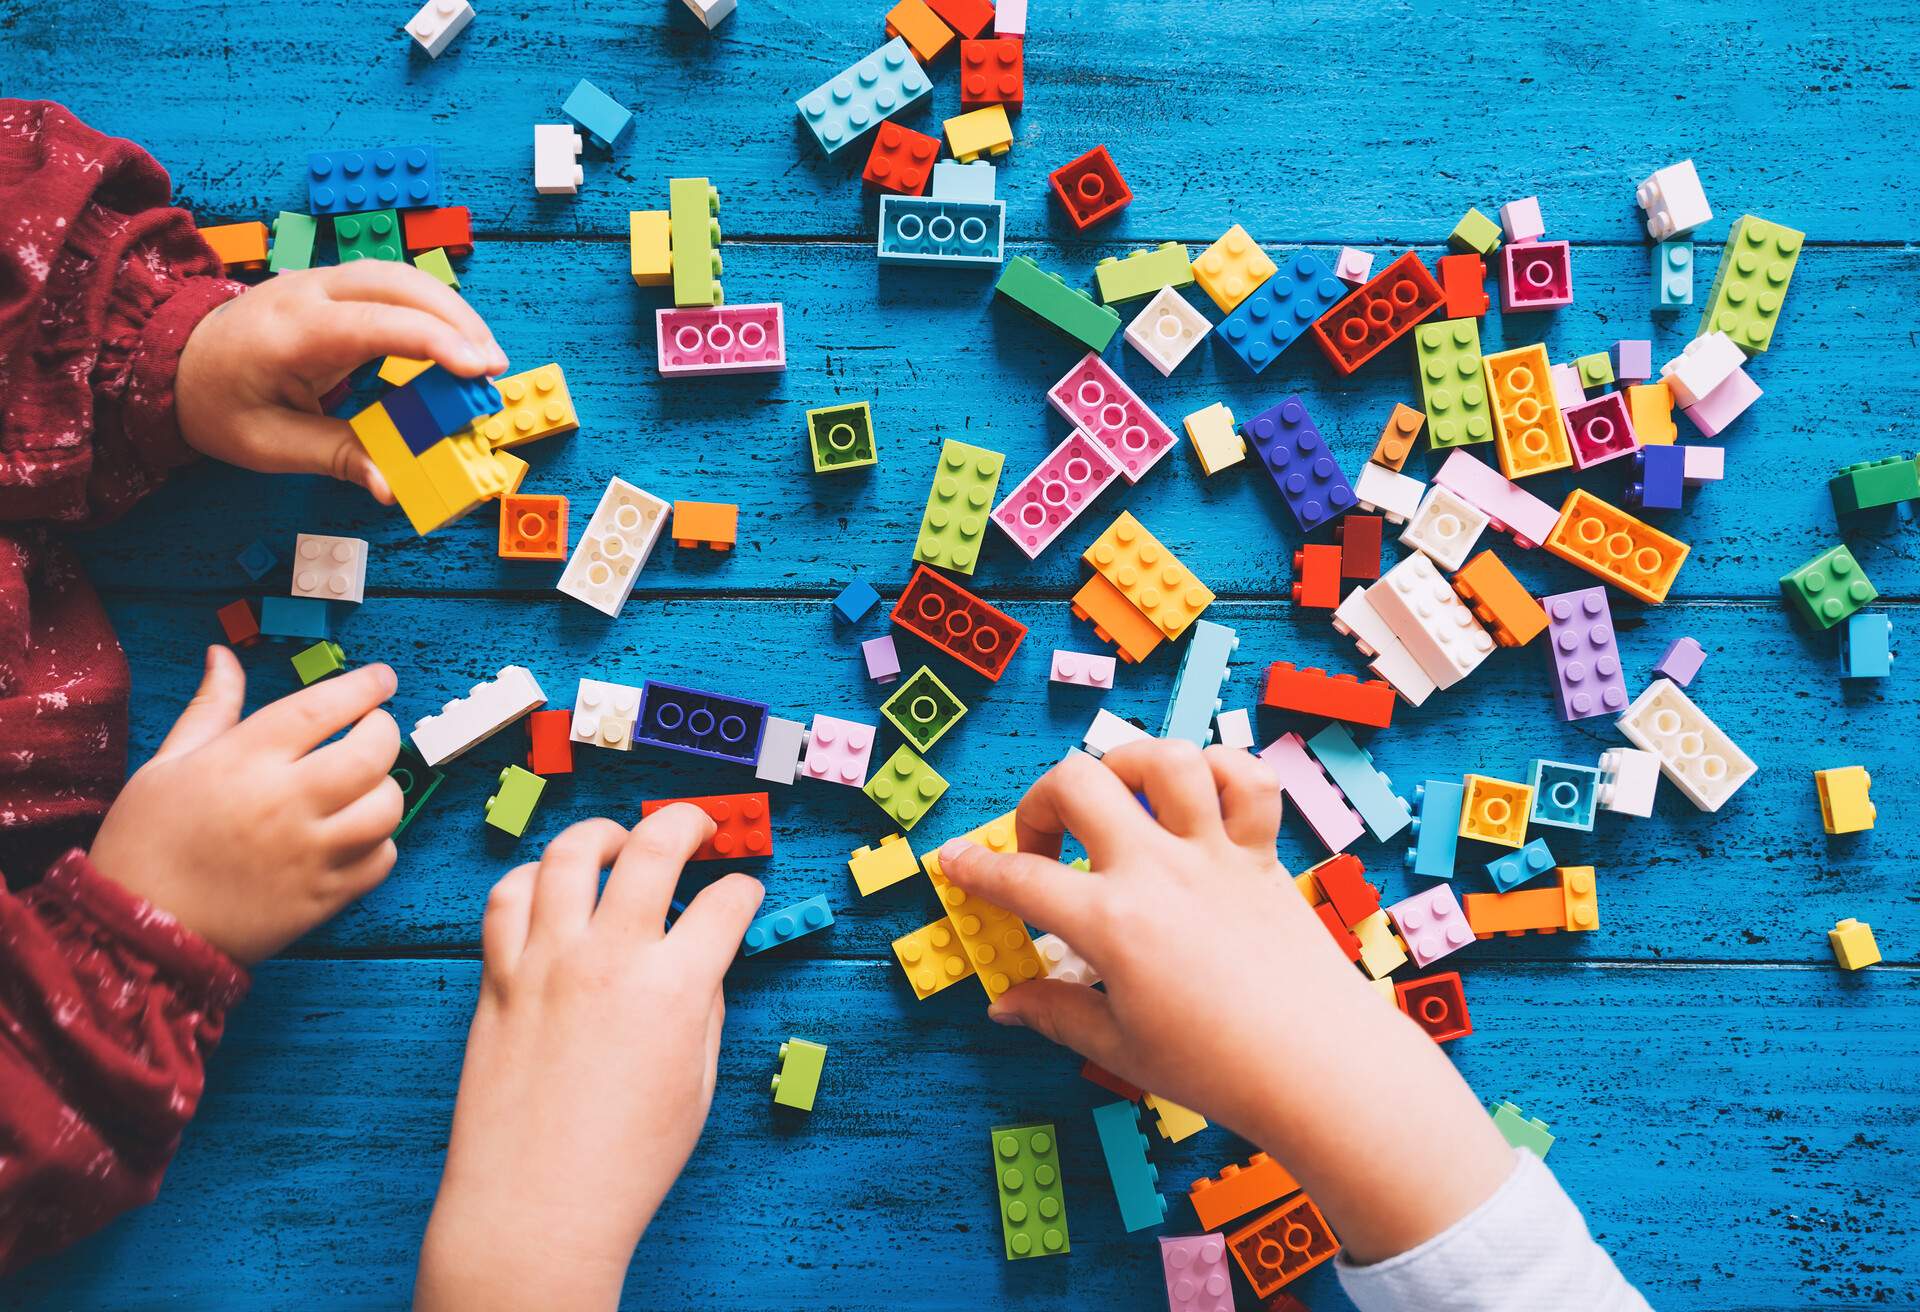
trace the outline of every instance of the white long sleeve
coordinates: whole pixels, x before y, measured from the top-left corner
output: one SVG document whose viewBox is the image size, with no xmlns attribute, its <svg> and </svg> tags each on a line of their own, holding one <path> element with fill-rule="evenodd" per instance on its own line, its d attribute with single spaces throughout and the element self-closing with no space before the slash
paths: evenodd
<svg viewBox="0 0 1920 1312">
<path fill-rule="evenodd" d="M 1620 1273 L 1608 1253 L 1592 1240 L 1580 1211 L 1540 1159 L 1517 1148 L 1515 1170 L 1490 1199 L 1442 1233 L 1409 1251 L 1369 1266 L 1352 1266 L 1342 1257 L 1336 1262 L 1340 1283 L 1359 1312 L 1554 1312 L 1650 1312 L 1645 1298 Z"/>
</svg>

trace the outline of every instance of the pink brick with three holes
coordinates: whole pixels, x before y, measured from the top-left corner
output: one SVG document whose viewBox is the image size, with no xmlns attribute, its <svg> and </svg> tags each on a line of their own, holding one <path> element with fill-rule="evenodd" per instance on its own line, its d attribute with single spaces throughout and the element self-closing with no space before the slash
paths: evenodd
<svg viewBox="0 0 1920 1312">
<path fill-rule="evenodd" d="M 783 307 L 778 303 L 682 308 L 663 308 L 656 311 L 659 372 L 664 376 L 708 376 L 785 371 L 786 365 Z"/>
<path fill-rule="evenodd" d="M 1500 252 L 1503 313 L 1559 308 L 1571 304 L 1574 300 L 1570 264 L 1570 244 L 1565 241 L 1549 242 L 1521 242 L 1504 246 Z"/>
<path fill-rule="evenodd" d="M 1597 586 L 1543 597 L 1539 600 L 1547 613 L 1549 646 L 1553 661 L 1562 718 L 1568 721 L 1624 712 L 1629 700 L 1624 682 L 1605 588 Z"/>
<path fill-rule="evenodd" d="M 1338 853 L 1355 841 L 1363 831 L 1362 822 L 1321 768 L 1308 754 L 1303 740 L 1298 733 L 1290 732 L 1277 739 L 1257 755 L 1274 771 L 1280 782 L 1283 792 L 1329 850 Z"/>
<path fill-rule="evenodd" d="M 1105 447 L 1078 428 L 1064 440 L 992 510 L 990 517 L 1030 560 L 1038 555 L 1124 471 Z"/>
<path fill-rule="evenodd" d="M 1175 435 L 1103 360 L 1098 354 L 1090 352 L 1049 390 L 1048 398 L 1053 407 L 1103 445 L 1118 463 L 1127 481 L 1136 482 L 1175 445 Z"/>
<path fill-rule="evenodd" d="M 1583 469 L 1630 454 L 1639 448 L 1624 393 L 1610 392 L 1571 407 L 1563 407 L 1563 415 L 1576 468 Z"/>
<path fill-rule="evenodd" d="M 1557 509 L 1526 491 L 1468 452 L 1455 449 L 1434 476 L 1434 481 L 1449 488 L 1487 515 L 1495 529 L 1511 534 L 1517 545 L 1527 548 L 1537 548 L 1552 531 L 1560 516 Z"/>
<path fill-rule="evenodd" d="M 800 766 L 800 774 L 806 777 L 857 788 L 865 786 L 876 733 L 873 726 L 816 713 L 809 728 L 804 759 Z"/>
<path fill-rule="evenodd" d="M 1387 907 L 1386 911 L 1405 941 L 1408 953 L 1417 965 L 1422 968 L 1474 941 L 1474 932 L 1466 918 L 1451 887 L 1443 883 Z"/>
</svg>

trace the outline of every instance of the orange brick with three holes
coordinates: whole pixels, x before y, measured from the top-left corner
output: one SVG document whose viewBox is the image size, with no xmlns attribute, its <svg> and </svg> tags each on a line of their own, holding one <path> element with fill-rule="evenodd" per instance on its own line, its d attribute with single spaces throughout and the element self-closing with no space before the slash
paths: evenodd
<svg viewBox="0 0 1920 1312">
<path fill-rule="evenodd" d="M 903 0 L 886 14 L 884 27 L 886 36 L 903 38 L 921 64 L 930 64 L 950 47 L 954 39 L 954 31 L 922 0 Z"/>
<path fill-rule="evenodd" d="M 1350 962 L 1358 962 L 1361 954 L 1361 945 L 1357 937 L 1341 921 L 1331 902 L 1323 902 L 1313 907 L 1316 913 Z"/>
<path fill-rule="evenodd" d="M 1341 553 L 1340 573 L 1343 579 L 1362 580 L 1377 580 L 1380 575 L 1380 560 L 1384 521 L 1382 516 L 1349 513 L 1335 522 L 1334 531 Z"/>
<path fill-rule="evenodd" d="M 730 550 L 737 541 L 738 504 L 674 501 L 672 535 L 677 546 L 683 549 L 704 546 L 721 551 Z"/>
<path fill-rule="evenodd" d="M 1291 591 L 1294 604 L 1305 607 L 1332 610 L 1339 606 L 1342 557 L 1341 548 L 1333 545 L 1307 544 L 1297 550 L 1294 556 L 1295 579 Z"/>
<path fill-rule="evenodd" d="M 1545 611 L 1491 549 L 1474 556 L 1452 579 L 1454 589 L 1492 633 L 1501 646 L 1524 647 L 1544 630 L 1548 622 Z"/>
<path fill-rule="evenodd" d="M 1217 1176 L 1194 1181 L 1190 1188 L 1190 1196 L 1196 1215 L 1205 1230 L 1215 1229 L 1244 1214 L 1276 1202 L 1299 1189 L 1297 1181 L 1282 1165 L 1263 1152 L 1257 1152 L 1244 1166 L 1227 1165 Z"/>
<path fill-rule="evenodd" d="M 1411 453 L 1426 418 L 1424 412 L 1397 402 L 1371 457 L 1372 462 L 1397 472 L 1402 470 Z"/>
<path fill-rule="evenodd" d="M 567 558 L 567 498 L 559 495 L 508 494 L 500 499 L 499 558 L 521 560 L 563 560 Z"/>
<path fill-rule="evenodd" d="M 268 259 L 268 227 L 264 222 L 254 221 L 201 228 L 198 232 L 229 270 L 256 271 L 266 268 Z"/>
<path fill-rule="evenodd" d="M 527 759 L 527 769 L 538 775 L 547 776 L 572 772 L 571 711 L 563 709 L 534 711 L 527 720 L 530 747 Z"/>
<path fill-rule="evenodd" d="M 662 799 L 643 802 L 641 806 L 642 819 L 675 802 L 689 803 L 705 812 L 716 824 L 716 833 L 693 854 L 691 860 L 735 860 L 770 856 L 773 850 L 768 793 L 755 793 Z"/>
<path fill-rule="evenodd" d="M 1390 727 L 1395 697 L 1393 686 L 1384 680 L 1372 679 L 1362 682 L 1349 673 L 1331 675 L 1317 668 L 1299 669 L 1289 662 L 1274 662 L 1270 667 L 1260 703 L 1268 707 L 1378 728 Z"/>
</svg>

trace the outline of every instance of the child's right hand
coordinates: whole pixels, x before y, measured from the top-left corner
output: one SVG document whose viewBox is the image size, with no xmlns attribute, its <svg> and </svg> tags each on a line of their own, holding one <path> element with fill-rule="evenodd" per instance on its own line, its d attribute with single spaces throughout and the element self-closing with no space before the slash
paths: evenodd
<svg viewBox="0 0 1920 1312">
<path fill-rule="evenodd" d="M 246 677 L 231 650 L 209 648 L 202 685 L 154 756 L 132 775 L 105 818 L 88 855 L 96 870 L 163 910 L 237 961 L 250 966 L 268 957 L 383 881 L 397 857 L 391 835 L 402 814 L 401 789 L 388 775 L 399 750 L 399 728 L 380 706 L 396 688 L 394 671 L 382 664 L 363 666 L 285 697 L 242 720 Z M 353 728 L 336 742 L 325 741 L 349 725 Z"/>
</svg>

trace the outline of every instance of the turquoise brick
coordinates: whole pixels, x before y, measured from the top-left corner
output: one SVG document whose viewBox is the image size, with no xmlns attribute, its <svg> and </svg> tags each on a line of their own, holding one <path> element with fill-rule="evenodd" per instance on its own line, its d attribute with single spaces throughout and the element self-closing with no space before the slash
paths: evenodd
<svg viewBox="0 0 1920 1312">
<path fill-rule="evenodd" d="M 1385 841 L 1406 828 L 1412 821 L 1407 803 L 1394 792 L 1387 776 L 1373 765 L 1370 753 L 1357 746 L 1344 724 L 1332 723 L 1308 740 L 1308 747 L 1377 841 Z"/>
<path fill-rule="evenodd" d="M 1410 823 L 1414 845 L 1405 852 L 1405 863 L 1409 873 L 1426 878 L 1452 879 L 1457 856 L 1458 834 L 1465 787 L 1459 781 L 1429 779 L 1415 788 L 1414 816 Z"/>
<path fill-rule="evenodd" d="M 1587 832 L 1593 831 L 1601 775 L 1597 768 L 1536 758 L 1532 763 L 1531 780 L 1534 796 L 1531 824 Z"/>
</svg>

